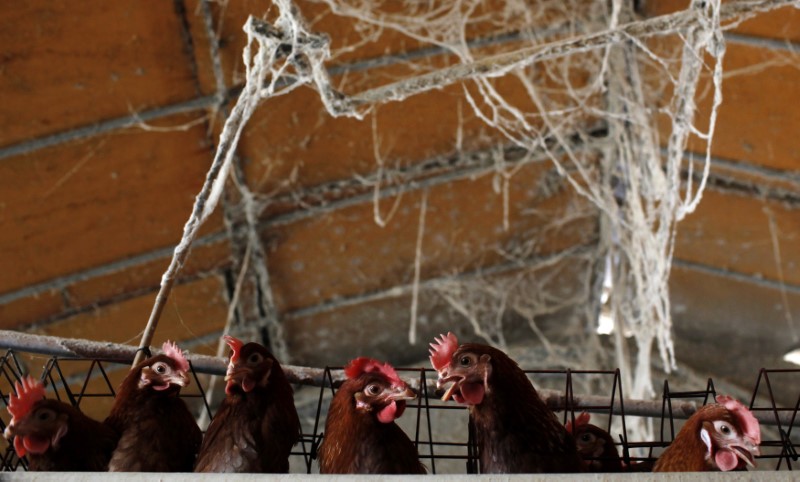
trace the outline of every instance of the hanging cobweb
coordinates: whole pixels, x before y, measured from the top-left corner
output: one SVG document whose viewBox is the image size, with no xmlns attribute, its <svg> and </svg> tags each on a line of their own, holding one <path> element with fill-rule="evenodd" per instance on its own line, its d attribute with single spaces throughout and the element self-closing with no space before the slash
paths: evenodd
<svg viewBox="0 0 800 482">
<path fill-rule="evenodd" d="M 543 345 L 546 362 L 562 366 L 580 356 L 621 368 L 629 397 L 652 397 L 651 354 L 655 348 L 666 372 L 675 367 L 668 284 L 677 224 L 699 204 L 710 165 L 710 150 L 721 93 L 724 30 L 759 11 L 792 3 L 786 0 L 729 2 L 723 6 L 719 0 L 693 0 L 685 11 L 659 18 L 639 19 L 630 2 L 619 0 L 448 0 L 315 0 L 310 3 L 352 23 L 346 41 L 318 34 L 290 0 L 274 0 L 266 21 L 251 17 L 244 28 L 248 38 L 244 51 L 245 85 L 220 139 L 220 152 L 227 152 L 204 216 L 212 209 L 224 183 L 224 174 L 244 124 L 260 102 L 307 85 L 317 90 L 329 115 L 365 119 L 377 106 L 447 86 L 460 85 L 464 109 L 483 122 L 487 134 L 466 140 L 457 132 L 457 152 L 490 141 L 531 154 L 521 162 L 509 162 L 502 154 L 492 166 L 496 194 L 507 199 L 510 181 L 526 162 L 549 160 L 562 183 L 581 196 L 586 205 L 565 210 L 565 217 L 599 216 L 597 248 L 577 255 L 585 264 L 583 285 L 559 297 L 548 289 L 558 273 L 545 261 L 508 276 L 489 275 L 444 281 L 428 287 L 453 311 L 464 317 L 476 335 L 495 345 L 507 346 L 504 321 L 510 313 L 524 320 Z M 401 36 L 418 49 L 431 49 L 438 55 L 398 57 L 394 65 L 370 77 L 341 75 L 332 80 L 327 69 L 339 59 L 385 35 Z M 552 343 L 538 325 L 538 319 L 570 306 L 586 306 L 582 319 L 573 326 L 584 349 L 570 351 L 564 343 Z M 604 360 L 596 331 L 598 317 L 612 323 L 615 358 Z M 524 266 L 537 240 L 520 245 L 495 247 L 499 254 Z M 418 245 L 409 331 L 410 342 L 416 342 L 420 249 Z M 707 153 L 697 166 L 684 155 L 690 138 L 700 142 Z M 379 207 L 376 193 L 375 221 L 382 225 L 392 220 Z M 552 219 L 543 229 L 559 229 L 564 219 Z M 711 106 L 699 117 L 697 104 L 704 100 Z M 424 196 L 418 240 L 425 227 Z M 635 340 L 636 350 L 632 355 L 627 348 L 629 339 Z M 385 167 L 376 150 L 376 162 L 381 170 Z M 371 182 L 378 193 L 381 176 Z M 500 223 L 509 228 L 507 214 Z"/>
</svg>

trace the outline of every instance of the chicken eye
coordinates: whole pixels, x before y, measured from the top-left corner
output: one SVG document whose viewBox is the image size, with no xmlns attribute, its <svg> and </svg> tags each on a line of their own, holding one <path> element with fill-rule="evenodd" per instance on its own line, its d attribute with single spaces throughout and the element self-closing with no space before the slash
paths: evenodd
<svg viewBox="0 0 800 482">
<path fill-rule="evenodd" d="M 727 438 L 730 438 L 738 435 L 736 428 L 732 426 L 728 423 L 724 421 L 718 420 L 713 422 L 714 427 L 717 432 Z"/>
<path fill-rule="evenodd" d="M 471 361 L 470 357 L 466 356 L 462 356 L 464 357 L 461 357 L 460 362 L 461 366 L 465 366 L 465 367 L 470 365 Z"/>
<path fill-rule="evenodd" d="M 585 433 L 581 435 L 580 440 L 584 442 L 591 442 L 594 437 L 593 436 L 591 433 Z"/>
<path fill-rule="evenodd" d="M 368 385 L 365 390 L 365 393 L 372 396 L 378 395 L 380 393 L 381 389 L 378 385 L 374 384 L 370 385 Z"/>
<path fill-rule="evenodd" d="M 42 410 L 37 413 L 36 418 L 40 421 L 47 421 L 52 420 L 55 416 L 55 414 L 50 410 Z"/>
<path fill-rule="evenodd" d="M 257 353 L 252 353 L 248 358 L 248 363 L 252 364 L 256 364 L 260 363 L 264 360 L 263 359 L 262 355 L 256 352 Z"/>
<path fill-rule="evenodd" d="M 154 371 L 159 374 L 163 374 L 166 373 L 167 369 L 166 365 L 162 363 L 158 363 L 153 366 Z"/>
</svg>

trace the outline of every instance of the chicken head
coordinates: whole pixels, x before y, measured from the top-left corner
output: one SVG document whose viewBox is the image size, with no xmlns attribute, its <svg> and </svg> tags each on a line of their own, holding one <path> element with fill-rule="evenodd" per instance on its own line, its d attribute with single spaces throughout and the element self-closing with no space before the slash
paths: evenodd
<svg viewBox="0 0 800 482">
<path fill-rule="evenodd" d="M 752 467 L 756 466 L 754 456 L 760 455 L 759 445 L 760 441 L 760 429 L 758 421 L 746 407 L 735 399 L 727 396 L 717 396 L 717 403 L 725 407 L 728 412 L 709 412 L 708 416 L 702 419 L 701 428 L 699 432 L 700 438 L 707 448 L 707 458 L 714 461 L 720 470 L 727 471 L 735 469 L 741 462 Z"/>
<path fill-rule="evenodd" d="M 189 381 L 188 373 L 190 369 L 189 364 L 182 351 L 173 342 L 167 341 L 162 346 L 163 354 L 158 355 L 147 360 L 147 365 L 141 367 L 138 388 L 142 389 L 146 387 L 150 387 L 156 391 L 164 391 L 172 388 L 177 390 L 188 385 Z"/>
<path fill-rule="evenodd" d="M 383 364 L 373 359 L 361 357 L 350 362 L 345 369 L 346 376 L 355 383 L 353 387 L 356 411 L 375 413 L 378 420 L 383 423 L 390 423 L 401 416 L 405 409 L 406 401 L 415 399 L 416 395 L 397 374 L 392 366 L 387 363 Z"/>
<path fill-rule="evenodd" d="M 431 343 L 430 356 L 431 363 L 438 373 L 437 388 L 442 388 L 449 385 L 442 398 L 443 402 L 453 398 L 456 402 L 471 405 L 477 405 L 481 403 L 485 395 L 489 390 L 489 381 L 492 372 L 491 357 L 488 353 L 480 353 L 476 345 L 466 344 L 459 348 L 458 341 L 454 334 L 450 333 L 435 339 L 437 343 Z"/>
<path fill-rule="evenodd" d="M 49 403 L 44 397 L 45 390 L 42 382 L 29 376 L 15 383 L 16 394 L 11 394 L 9 398 L 8 410 L 11 414 L 12 418 L 4 433 L 7 440 L 14 436 L 14 448 L 20 458 L 28 453 L 39 454 L 45 453 L 52 446 L 57 447 L 62 437 L 67 433 L 69 417 L 66 413 Z"/>
<path fill-rule="evenodd" d="M 225 378 L 226 384 L 226 394 L 233 394 L 237 389 L 247 393 L 258 387 L 263 388 L 267 386 L 274 363 L 274 359 L 267 349 L 261 345 L 253 342 L 245 344 L 240 339 L 225 335 L 224 339 L 232 351 Z"/>
</svg>

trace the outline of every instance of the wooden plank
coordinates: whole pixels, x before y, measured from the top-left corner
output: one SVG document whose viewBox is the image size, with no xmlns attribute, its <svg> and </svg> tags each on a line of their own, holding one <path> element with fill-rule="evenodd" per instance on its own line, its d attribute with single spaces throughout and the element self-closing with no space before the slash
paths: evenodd
<svg viewBox="0 0 800 482">
<path fill-rule="evenodd" d="M 196 195 L 204 179 L 211 154 L 203 125 L 183 131 L 156 132 L 128 129 L 87 141 L 75 142 L 8 159 L 0 163 L 0 190 L 3 194 L 0 223 L 0 257 L 5 270 L 0 282 L 0 292 L 7 292 L 24 286 L 145 252 L 173 245 L 178 241 Z M 179 125 L 196 118 L 196 114 L 167 118 L 161 125 Z M 204 229 L 204 233 L 221 230 L 221 217 L 217 214 Z"/>
<path fill-rule="evenodd" d="M 436 156 L 484 148 L 509 141 L 477 117 L 464 97 L 464 86 L 457 85 L 415 96 L 404 101 L 382 105 L 363 121 L 347 118 L 332 118 L 324 110 L 317 94 L 309 89 L 297 90 L 288 95 L 272 99 L 257 110 L 243 134 L 239 151 L 245 160 L 245 171 L 251 189 L 264 193 L 277 194 L 334 181 L 373 174 L 381 161 L 389 169 L 412 165 Z M 536 113 L 527 92 L 517 79 L 508 76 L 491 81 L 509 103 L 529 113 Z M 560 118 L 566 128 L 573 123 L 583 127 L 590 122 L 585 114 L 577 113 L 570 117 Z M 555 90 L 562 86 L 547 77 L 541 84 Z M 532 114 L 528 121 L 536 128 L 542 123 Z M 571 80 L 576 87 L 586 82 L 576 76 Z M 483 112 L 491 116 L 488 107 L 482 105 Z M 554 102 L 558 94 L 554 94 L 548 98 Z M 474 85 L 468 89 L 474 94 Z"/>
<path fill-rule="evenodd" d="M 800 72 L 786 53 L 743 44 L 729 43 L 724 60 L 723 101 L 719 109 L 712 149 L 713 156 L 744 162 L 777 170 L 795 171 L 800 163 L 800 148 L 794 140 L 794 133 L 800 129 L 800 121 L 793 107 L 800 102 L 800 89 L 790 88 L 800 84 Z M 713 95 L 709 72 L 705 72 L 698 86 L 698 111 L 695 117 L 695 125 L 703 132 L 707 132 L 709 116 Z M 662 114 L 658 119 L 663 144 L 668 138 L 671 127 L 669 119 Z M 705 154 L 705 143 L 692 136 L 689 143 L 688 150 Z M 661 97 L 665 103 L 671 98 L 671 88 Z M 677 39 L 672 38 L 667 41 L 672 47 L 678 46 Z"/>
<path fill-rule="evenodd" d="M 221 330 L 224 326 L 227 314 L 227 305 L 224 282 L 219 276 L 212 276 L 190 283 L 176 286 L 160 321 L 153 345 L 158 347 L 166 340 L 182 340 L 200 337 Z M 101 307 L 91 312 L 80 314 L 57 323 L 33 329 L 32 333 L 73 338 L 83 338 L 121 343 L 138 341 L 138 336 L 146 323 L 152 307 L 154 296 L 150 293 L 112 305 Z"/>
<path fill-rule="evenodd" d="M 128 270 L 94 278 L 81 282 L 69 287 L 65 290 L 73 307 L 83 307 L 129 293 L 151 292 L 154 298 L 160 283 L 161 278 L 169 263 L 168 257 L 159 260 L 140 265 Z M 219 271 L 230 264 L 230 248 L 226 240 L 212 245 L 194 247 L 189 258 L 178 275 L 179 282 L 183 278 L 209 275 Z"/>
<path fill-rule="evenodd" d="M 800 41 L 800 12 L 797 8 L 785 7 L 758 15 L 751 19 L 744 22 L 736 27 L 735 32 L 745 34 L 782 40 Z M 648 16 L 655 16 L 662 15 L 685 9 L 690 5 L 690 0 L 651 0 L 642 2 L 644 6 L 644 14 Z"/>
<path fill-rule="evenodd" d="M 423 290 L 420 294 L 419 303 L 418 342 L 412 346 L 408 341 L 411 297 L 407 295 L 385 298 L 286 321 L 285 326 L 290 351 L 296 359 L 309 366 L 342 366 L 356 356 L 368 356 L 386 360 L 398 366 L 409 366 L 427 358 L 427 343 L 440 333 L 452 331 L 463 340 L 479 341 L 463 316 L 451 308 L 446 301 L 433 290 Z M 586 288 L 585 281 L 591 267 L 583 257 L 567 257 L 551 266 L 542 268 L 527 275 L 533 278 L 552 279 L 545 293 L 530 294 L 553 302 L 574 296 Z M 542 311 L 537 318 L 538 325 L 549 335 L 564 331 L 563 326 L 577 315 L 569 309 L 583 310 L 584 306 L 568 306 L 550 312 L 542 305 Z M 510 309 L 504 318 L 504 332 L 508 340 L 529 340 L 534 338 L 528 324 Z M 500 278 L 520 280 L 522 270 L 513 271 L 485 278 L 487 285 Z M 519 282 L 507 285 L 522 291 L 531 286 Z M 487 312 L 483 315 L 493 318 L 496 314 Z M 472 293 L 476 300 L 480 294 Z"/>
<path fill-rule="evenodd" d="M 783 199 L 788 202 L 793 203 L 800 201 L 800 172 L 793 172 L 766 168 L 743 161 L 736 161 L 714 157 L 712 161 L 711 173 L 713 177 L 712 182 L 718 185 L 730 188 L 752 193 L 758 197 L 766 196 L 775 199 Z M 702 172 L 703 166 L 699 156 L 694 159 L 695 173 Z"/>
<path fill-rule="evenodd" d="M 759 368 L 798 368 L 782 360 L 782 356 L 790 350 L 796 348 L 800 333 L 798 318 L 800 311 L 800 294 L 788 293 L 787 298 L 789 305 L 785 307 L 780 291 L 757 284 L 701 272 L 693 269 L 677 266 L 672 269 L 670 284 L 674 328 L 676 340 L 675 345 L 677 359 L 695 368 L 698 372 L 721 378 L 728 378 L 747 388 L 754 387 Z M 787 402 L 793 405 L 797 402 L 796 387 L 778 387 L 782 389 L 794 389 Z M 791 311 L 794 327 L 787 322 L 786 308 Z M 713 360 L 713 366 L 708 366 L 709 360 Z M 742 379 L 742 374 L 747 374 L 747 378 Z"/>
<path fill-rule="evenodd" d="M 430 51 L 432 44 L 401 33 L 390 27 L 379 29 L 332 12 L 325 3 L 312 0 L 301 0 L 294 3 L 308 22 L 310 31 L 328 35 L 331 41 L 332 65 L 342 65 L 359 61 L 397 55 L 401 56 L 422 49 L 429 49 L 423 56 L 438 53 Z M 536 10 L 525 6 L 517 6 L 501 0 L 492 0 L 476 4 L 466 28 L 466 39 L 474 39 L 500 35 L 526 28 L 540 32 L 564 22 L 565 10 L 556 5 L 537 5 Z M 249 15 L 274 21 L 278 12 L 276 7 L 271 7 L 255 0 L 242 0 L 237 2 L 211 3 L 218 28 L 221 47 L 220 53 L 227 85 L 234 85 L 243 82 L 242 50 L 246 41 L 242 29 Z M 443 27 L 434 32 L 421 32 L 439 42 L 443 41 L 441 31 L 453 27 L 444 18 L 449 9 L 441 4 L 404 4 L 396 2 L 374 3 L 370 6 L 376 16 L 405 15 L 409 18 L 420 20 L 427 15 L 430 20 L 426 26 L 438 21 Z M 583 6 L 594 0 L 580 0 L 571 12 L 580 12 Z M 189 3 L 189 10 L 197 13 L 198 9 L 194 0 Z M 462 9 L 457 3 L 449 8 Z M 461 38 L 447 38 L 453 43 Z"/>
<path fill-rule="evenodd" d="M 272 194 L 340 179 L 352 178 L 353 174 L 366 175 L 374 171 L 376 162 L 373 150 L 372 119 L 360 122 L 350 119 L 331 119 L 323 109 L 317 94 L 309 89 L 302 89 L 261 105 L 243 134 L 240 150 L 251 189 Z M 454 86 L 376 109 L 376 122 L 380 144 L 379 155 L 395 164 L 407 164 L 419 159 L 454 151 L 458 136 L 462 136 L 464 149 L 486 146 L 503 137 L 475 117 L 463 94 L 463 86 Z M 265 8 L 258 2 L 237 2 L 211 6 L 219 25 L 222 59 L 228 85 L 241 83 L 241 73 L 231 74 L 232 69 L 241 72 L 241 49 L 244 45 L 241 27 L 249 14 L 258 14 Z M 354 72 L 334 79 L 337 86 L 348 92 L 361 90 L 453 62 L 452 58 L 430 53 L 421 66 L 412 67 L 404 63 L 381 67 L 371 67 L 366 73 Z M 315 2 L 301 2 L 300 8 L 313 23 L 312 28 L 330 34 L 334 44 L 353 35 L 353 20 L 331 14 L 327 8 Z M 344 63 L 409 51 L 416 47 L 404 37 L 387 31 L 374 41 L 361 46 L 344 57 Z M 510 101 L 528 111 L 534 110 L 524 88 L 514 79 L 508 77 L 492 81 Z M 513 27 L 509 24 L 477 21 L 470 29 L 476 37 L 500 30 L 506 32 Z M 201 43 L 203 34 L 199 6 L 190 6 L 193 36 Z M 535 11 L 533 23 L 563 15 L 563 9 Z M 585 83 L 586 73 L 576 68 L 570 79 L 572 89 Z M 543 69 L 533 74 L 549 88 L 558 85 Z M 267 15 L 271 19 L 276 13 L 274 9 Z M 484 46 L 485 51 L 501 47 Z M 459 113 L 465 122 L 459 124 Z M 399 10 L 395 7 L 385 7 L 393 11 Z"/>
<path fill-rule="evenodd" d="M 676 258 L 775 281 L 783 281 L 800 286 L 800 207 L 733 193 L 727 193 L 707 189 L 697 211 L 686 218 L 678 227 L 675 251 Z M 775 234 L 781 257 L 775 252 L 770 229 L 770 216 L 774 219 Z M 778 273 L 778 264 L 782 272 Z"/>
<path fill-rule="evenodd" d="M 727 48 L 724 65 L 725 77 L 723 84 L 723 103 L 720 108 L 718 124 L 715 131 L 713 151 L 716 156 L 744 161 L 771 168 L 793 171 L 800 165 L 800 148 L 795 141 L 795 134 L 800 128 L 800 119 L 797 115 L 794 106 L 800 104 L 800 89 L 790 87 L 800 85 L 800 71 L 796 67 L 796 61 L 786 57 L 786 53 L 744 45 L 730 43 Z M 702 118 L 707 120 L 711 102 L 710 93 L 699 103 Z M 703 122 L 700 127 L 704 130 L 707 123 Z M 701 89 L 707 88 L 705 82 Z"/>
<path fill-rule="evenodd" d="M 77 313 L 114 303 L 139 295 L 152 292 L 154 296 L 169 260 L 164 257 L 159 259 L 143 263 L 119 270 L 87 277 L 67 284 L 62 288 L 50 290 L 38 294 L 21 297 L 7 303 L 0 304 L 0 321 L 4 328 L 15 329 L 38 323 L 45 323 L 71 316 Z M 189 259 L 178 276 L 179 281 L 218 272 L 230 264 L 230 252 L 227 242 L 223 241 L 212 245 L 195 247 Z"/>
<path fill-rule="evenodd" d="M 4 304 L 0 304 L 0 327 L 3 329 L 14 329 L 22 325 L 31 324 L 38 320 L 46 318 L 64 310 L 64 301 L 62 293 L 50 291 L 38 295 L 20 299 Z"/>
<path fill-rule="evenodd" d="M 4 100 L 0 112 L 0 145 L 5 145 L 167 104 L 188 100 L 198 95 L 192 67 L 192 59 L 181 31 L 181 20 L 175 10 L 174 2 L 125 0 L 111 2 L 100 0 L 74 2 L 62 0 L 38 0 L 21 2 L 11 2 L 0 11 L 0 22 L 4 27 L 0 33 L 4 53 L 0 62 L 0 94 Z"/>
<path fill-rule="evenodd" d="M 427 201 L 426 225 L 422 243 L 421 279 L 485 266 L 505 258 L 498 250 L 520 250 L 517 255 L 543 255 L 591 242 L 597 237 L 596 210 L 566 187 L 556 188 L 554 192 L 543 188 L 548 178 L 549 165 L 541 163 L 527 166 L 511 178 L 509 202 L 509 231 L 503 229 L 503 194 L 494 192 L 492 175 L 452 182 L 431 189 Z M 396 213 L 385 228 L 374 223 L 373 203 L 367 202 L 287 225 L 267 229 L 263 234 L 265 242 L 270 245 L 269 264 L 273 289 L 279 311 L 291 311 L 340 297 L 383 290 L 412 281 L 422 193 L 414 190 L 401 196 Z M 380 210 L 386 217 L 396 199 L 381 200 Z"/>
<path fill-rule="evenodd" d="M 333 119 L 323 110 L 318 94 L 307 88 L 287 96 L 273 99 L 257 111 L 243 136 L 240 151 L 247 160 L 246 171 L 251 188 L 263 192 L 273 191 L 290 179 L 301 186 L 311 186 L 338 179 L 348 179 L 355 174 L 366 175 L 376 170 L 371 118 L 363 121 L 347 118 Z M 456 145 L 458 108 L 461 91 L 460 87 L 414 97 L 402 103 L 389 104 L 378 109 L 375 122 L 379 130 L 379 154 L 393 167 L 444 152 L 451 152 Z M 475 120 L 469 111 L 469 106 L 461 102 L 464 115 L 471 118 L 465 127 L 469 140 L 479 137 L 480 122 Z"/>
</svg>

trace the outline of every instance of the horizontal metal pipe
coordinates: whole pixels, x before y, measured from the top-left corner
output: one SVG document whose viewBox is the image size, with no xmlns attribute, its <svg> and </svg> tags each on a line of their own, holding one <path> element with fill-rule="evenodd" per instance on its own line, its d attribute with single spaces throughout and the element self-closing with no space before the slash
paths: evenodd
<svg viewBox="0 0 800 482">
<path fill-rule="evenodd" d="M 138 349 L 134 346 L 80 339 L 72 339 L 4 330 L 0 330 L 0 349 L 4 349 L 69 358 L 91 358 L 130 363 Z M 304 367 L 291 365 L 282 365 L 290 383 L 320 387 L 330 385 L 323 368 Z M 629 416 L 660 417 L 662 413 L 662 400 L 642 400 L 624 399 L 624 415 Z M 215 375 L 224 375 L 227 365 L 226 359 L 205 355 L 187 354 L 196 372 Z M 595 407 L 610 407 L 611 402 L 609 397 L 589 395 L 574 395 L 572 407 L 577 411 L 587 411 L 599 413 L 608 413 L 608 409 L 599 409 Z M 565 392 L 557 390 L 538 389 L 539 395 L 551 409 L 558 411 L 563 410 L 567 407 L 567 398 Z M 687 419 L 700 408 L 697 403 L 686 401 L 672 400 L 673 419 Z M 753 412 L 760 423 L 767 425 L 776 425 L 775 414 L 769 411 L 757 410 Z M 413 370 L 400 370 L 411 387 L 419 391 L 420 387 L 420 376 L 413 376 Z M 436 392 L 435 374 L 427 369 L 426 377 L 428 394 L 433 397 Z M 345 379 L 342 370 L 331 370 L 331 375 L 334 385 L 338 385 Z M 782 426 L 786 427 L 790 422 L 791 412 L 778 412 Z M 622 415 L 622 406 L 619 399 L 616 399 L 611 412 L 617 415 Z"/>
</svg>

